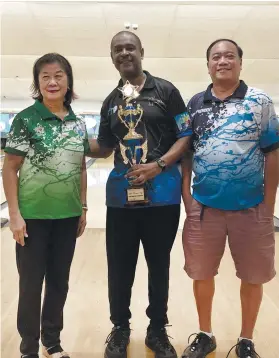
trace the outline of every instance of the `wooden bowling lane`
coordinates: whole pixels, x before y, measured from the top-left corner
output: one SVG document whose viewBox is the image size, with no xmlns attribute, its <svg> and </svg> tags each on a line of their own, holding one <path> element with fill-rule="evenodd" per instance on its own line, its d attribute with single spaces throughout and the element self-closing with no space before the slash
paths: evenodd
<svg viewBox="0 0 279 358">
<path fill-rule="evenodd" d="M 113 167 L 113 156 L 106 159 L 98 159 L 87 171 L 87 181 L 88 185 L 87 196 L 88 209 L 87 218 L 87 228 L 105 228 L 106 220 L 106 207 L 105 203 L 106 199 L 105 194 L 107 178 L 108 178 L 109 174 Z"/>
</svg>

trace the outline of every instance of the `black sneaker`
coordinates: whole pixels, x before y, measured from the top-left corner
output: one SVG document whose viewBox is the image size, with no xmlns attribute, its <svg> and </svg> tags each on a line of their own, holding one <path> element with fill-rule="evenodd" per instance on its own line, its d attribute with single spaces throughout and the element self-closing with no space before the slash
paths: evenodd
<svg viewBox="0 0 279 358">
<path fill-rule="evenodd" d="M 127 347 L 130 341 L 130 328 L 124 328 L 120 326 L 118 326 L 113 328 L 111 332 L 107 338 L 105 343 L 107 344 L 107 345 L 104 356 L 106 358 L 127 358 Z"/>
<path fill-rule="evenodd" d="M 155 353 L 155 358 L 177 358 L 177 354 L 174 348 L 171 344 L 169 340 L 169 336 L 167 334 L 165 327 L 155 329 L 150 326 L 149 326 L 147 330 L 147 333 L 145 341 L 145 345 L 151 350 Z"/>
<path fill-rule="evenodd" d="M 21 358 L 39 358 L 39 355 L 35 354 L 31 354 L 33 355 L 21 355 Z"/>
<path fill-rule="evenodd" d="M 236 353 L 237 357 L 242 358 L 261 358 L 255 350 L 255 347 L 253 342 L 249 340 L 245 339 L 243 339 L 239 341 L 238 342 L 235 346 L 234 345 L 228 353 L 227 357 L 225 358 L 228 358 L 232 350 L 235 348 Z"/>
<path fill-rule="evenodd" d="M 203 333 L 198 333 L 200 334 L 196 334 L 196 336 L 192 343 L 185 349 L 182 355 L 182 358 L 205 358 L 205 357 L 216 349 L 216 340 L 214 336 L 211 338 L 207 335 Z M 188 344 L 190 339 L 192 335 L 188 338 Z"/>
</svg>

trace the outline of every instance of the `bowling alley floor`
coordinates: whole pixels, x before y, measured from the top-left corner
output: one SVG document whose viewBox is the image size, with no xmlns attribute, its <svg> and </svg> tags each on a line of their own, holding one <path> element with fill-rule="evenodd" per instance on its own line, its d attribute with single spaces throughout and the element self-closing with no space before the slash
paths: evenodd
<svg viewBox="0 0 279 358">
<path fill-rule="evenodd" d="M 75 256 L 73 262 L 71 273 L 69 294 L 65 308 L 64 323 L 65 328 L 62 333 L 62 341 L 64 349 L 68 351 L 72 358 L 102 358 L 105 347 L 105 340 L 111 329 L 107 296 L 107 275 L 105 245 L 105 184 L 112 165 L 111 159 L 107 160 L 97 160 L 88 170 L 88 226 L 83 236 L 78 239 Z M 181 231 L 185 216 L 183 212 L 176 241 L 171 256 L 169 319 L 171 325 L 168 329 L 168 333 L 174 339 L 170 339 L 180 356 L 187 343 L 188 336 L 197 331 L 198 325 L 192 289 L 192 283 L 183 270 L 183 253 L 181 243 Z M 218 347 L 216 352 L 207 357 L 211 358 L 225 358 L 228 351 L 234 345 L 239 334 L 241 317 L 239 299 L 239 281 L 236 277 L 230 253 L 227 248 L 223 259 L 219 274 L 216 279 L 216 293 L 214 301 L 213 320 L 213 330 L 217 339 Z M 8 227 L 4 227 L 0 230 L 2 235 L 1 254 L 1 317 L 2 331 L 1 342 L 2 358 L 19 358 L 18 346 L 20 341 L 16 327 L 16 316 L 18 293 L 18 279 L 15 262 L 14 243 Z M 278 276 L 265 286 L 263 301 L 254 336 L 258 353 L 263 358 L 279 358 L 277 345 L 279 316 L 279 280 Z M 132 333 L 128 358 L 150 358 L 154 355 L 144 346 L 145 333 L 148 322 L 145 312 L 148 303 L 147 288 L 147 269 L 142 250 L 141 249 L 138 263 L 131 305 L 131 310 L 133 315 L 131 323 Z M 279 272 L 279 250 L 277 245 L 276 268 Z M 279 234 L 276 233 L 276 241 L 279 242 Z M 235 353 L 231 353 L 231 357 L 235 357 Z"/>
</svg>

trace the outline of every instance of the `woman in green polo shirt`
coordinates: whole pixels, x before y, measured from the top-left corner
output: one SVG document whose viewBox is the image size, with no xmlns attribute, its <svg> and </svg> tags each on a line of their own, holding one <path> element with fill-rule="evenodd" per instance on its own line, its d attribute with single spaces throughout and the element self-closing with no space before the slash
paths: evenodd
<svg viewBox="0 0 279 358">
<path fill-rule="evenodd" d="M 33 69 L 33 96 L 35 103 L 18 114 L 14 120 L 7 140 L 5 158 L 2 175 L 4 188 L 9 208 L 10 220 L 10 228 L 16 241 L 16 257 L 20 280 L 19 286 L 18 329 L 22 339 L 20 349 L 22 357 L 38 358 L 40 331 L 44 354 L 48 357 L 68 357 L 60 345 L 60 332 L 63 327 L 63 310 L 68 290 L 69 274 L 77 237 L 83 233 L 86 223 L 86 176 L 85 155 L 89 150 L 85 123 L 74 115 L 70 105 L 75 96 L 73 88 L 73 75 L 70 63 L 60 54 L 46 54 L 35 62 Z M 41 290 L 45 278 L 45 296 L 41 315 Z"/>
</svg>

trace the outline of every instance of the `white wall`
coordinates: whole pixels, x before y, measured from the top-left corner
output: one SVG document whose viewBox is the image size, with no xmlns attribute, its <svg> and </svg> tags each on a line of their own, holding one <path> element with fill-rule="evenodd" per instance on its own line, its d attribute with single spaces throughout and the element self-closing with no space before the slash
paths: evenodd
<svg viewBox="0 0 279 358">
<path fill-rule="evenodd" d="M 34 101 L 31 97 L 30 100 L 8 100 L 2 99 L 1 103 L 1 107 L 0 107 L 2 112 L 6 111 L 11 112 L 15 111 L 16 112 L 20 111 L 25 108 L 33 104 L 35 102 Z M 74 111 L 79 112 L 87 112 L 99 114 L 101 107 L 102 103 L 101 102 L 97 102 L 81 101 L 77 100 L 73 102 L 72 107 Z"/>
</svg>

